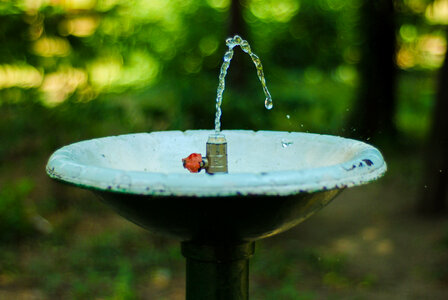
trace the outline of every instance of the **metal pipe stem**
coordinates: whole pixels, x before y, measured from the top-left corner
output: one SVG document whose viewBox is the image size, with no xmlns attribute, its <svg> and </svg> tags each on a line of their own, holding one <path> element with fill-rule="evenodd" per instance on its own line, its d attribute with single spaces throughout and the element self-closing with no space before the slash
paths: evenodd
<svg viewBox="0 0 448 300">
<path fill-rule="evenodd" d="M 254 252 L 254 243 L 248 243 L 232 245 L 203 245 L 192 242 L 182 242 L 182 253 L 186 259 L 186 300 L 249 300 L 249 260 L 252 256 Z"/>
<path fill-rule="evenodd" d="M 206 145 L 206 158 L 207 164 L 206 169 L 207 173 L 211 174 L 220 173 L 228 173 L 227 150 L 227 142 L 224 135 L 220 134 L 213 134 L 209 136 Z"/>
</svg>

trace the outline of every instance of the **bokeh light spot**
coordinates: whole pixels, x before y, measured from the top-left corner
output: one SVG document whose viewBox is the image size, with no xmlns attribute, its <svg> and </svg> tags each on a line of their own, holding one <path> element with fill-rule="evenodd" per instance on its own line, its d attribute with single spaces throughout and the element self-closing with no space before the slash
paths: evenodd
<svg viewBox="0 0 448 300">
<path fill-rule="evenodd" d="M 217 10 L 222 11 L 227 9 L 230 5 L 230 0 L 207 0 L 207 2 L 209 5 L 211 7 Z"/>
<path fill-rule="evenodd" d="M 434 2 L 429 5 L 426 9 L 425 15 L 426 19 L 432 23 L 443 24 L 447 25 L 448 23 L 448 0 L 435 0 Z"/>
<path fill-rule="evenodd" d="M 266 0 L 252 0 L 249 5 L 250 11 L 258 18 L 264 21 L 269 22 L 280 22 L 284 23 L 289 21 L 292 17 L 298 13 L 300 6 L 300 1 L 296 0 Z"/>
<path fill-rule="evenodd" d="M 204 56 L 208 56 L 212 54 L 217 50 L 218 46 L 218 41 L 216 37 L 214 36 L 208 36 L 203 38 L 202 38 L 199 43 L 199 47 L 201 52 Z"/>
<path fill-rule="evenodd" d="M 32 66 L 28 65 L 10 65 L 6 64 L 4 65 L 0 65 L 0 89 L 15 87 L 26 88 L 31 88 L 40 86 L 43 77 L 41 73 L 37 69 Z"/>
<path fill-rule="evenodd" d="M 49 107 L 55 106 L 63 102 L 79 87 L 84 86 L 87 82 L 87 73 L 83 70 L 70 67 L 60 67 L 62 68 L 58 71 L 45 75 L 44 80 L 40 89 L 43 93 L 43 104 Z"/>
<path fill-rule="evenodd" d="M 34 54 L 45 57 L 62 56 L 68 56 L 70 52 L 71 48 L 69 42 L 65 39 L 60 37 L 52 36 L 53 37 L 48 36 L 44 36 L 35 41 L 32 46 L 32 50 Z"/>
<path fill-rule="evenodd" d="M 418 34 L 417 29 L 414 25 L 409 24 L 405 24 L 401 26 L 399 32 L 402 39 L 407 42 L 412 42 L 417 38 Z"/>
<path fill-rule="evenodd" d="M 98 26 L 99 21 L 97 18 L 90 16 L 82 16 L 78 17 L 74 17 L 63 21 L 59 24 L 59 30 L 61 34 L 65 36 L 70 35 L 81 37 L 86 37 L 92 35 L 95 31 Z"/>
</svg>

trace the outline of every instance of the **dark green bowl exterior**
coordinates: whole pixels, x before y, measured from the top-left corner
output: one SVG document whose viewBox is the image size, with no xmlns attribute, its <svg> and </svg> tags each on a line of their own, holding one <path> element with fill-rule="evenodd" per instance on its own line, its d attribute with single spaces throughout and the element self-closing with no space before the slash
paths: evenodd
<svg viewBox="0 0 448 300">
<path fill-rule="evenodd" d="M 96 190 L 92 191 L 122 216 L 142 227 L 150 231 L 177 238 L 183 241 L 187 240 L 208 243 L 242 242 L 253 241 L 271 236 L 287 230 L 303 221 L 325 206 L 340 193 L 341 189 L 307 193 L 302 193 L 292 196 L 251 196 L 219 197 L 160 197 L 118 193 Z"/>
</svg>

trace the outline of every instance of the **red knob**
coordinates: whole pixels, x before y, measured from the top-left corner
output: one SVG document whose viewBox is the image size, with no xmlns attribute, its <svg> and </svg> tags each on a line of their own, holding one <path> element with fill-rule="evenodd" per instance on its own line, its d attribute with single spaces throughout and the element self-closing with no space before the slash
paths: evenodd
<svg viewBox="0 0 448 300">
<path fill-rule="evenodd" d="M 187 169 L 192 173 L 197 173 L 201 170 L 202 164 L 202 155 L 197 153 L 192 153 L 187 157 L 182 159 L 183 167 Z"/>
</svg>

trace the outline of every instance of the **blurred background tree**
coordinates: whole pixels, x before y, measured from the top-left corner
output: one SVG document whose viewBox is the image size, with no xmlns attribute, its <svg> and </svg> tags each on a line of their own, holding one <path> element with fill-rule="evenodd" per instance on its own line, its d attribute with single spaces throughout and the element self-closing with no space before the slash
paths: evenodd
<svg viewBox="0 0 448 300">
<path fill-rule="evenodd" d="M 378 1 L 372 0 L 367 0 L 362 3 L 360 10 L 362 20 L 360 26 L 362 39 L 360 39 L 361 53 L 361 60 L 359 65 L 360 77 L 360 81 L 358 95 L 354 107 L 349 126 L 353 129 L 352 136 L 364 139 L 380 135 L 391 137 L 396 137 L 396 129 L 394 118 L 396 111 L 396 88 L 397 76 L 395 60 L 396 46 L 396 14 L 393 0 L 382 0 Z"/>
<path fill-rule="evenodd" d="M 432 123 L 431 130 L 427 139 L 426 148 L 424 155 L 428 158 L 425 170 L 424 187 L 421 193 L 421 197 L 418 208 L 420 212 L 434 214 L 446 213 L 448 202 L 448 178 L 446 170 L 448 166 L 448 119 L 446 115 L 448 111 L 448 51 L 445 51 L 445 56 L 443 64 L 438 73 L 437 84 L 437 92 L 432 117 Z M 440 12 L 444 10 L 448 10 L 448 3 L 439 1 L 432 1 L 428 8 L 428 15 L 432 17 L 434 22 L 440 26 L 440 31 L 445 33 L 445 42 L 448 37 L 448 20 L 439 17 Z"/>
<path fill-rule="evenodd" d="M 136 279 L 128 273 L 144 274 L 135 264 L 153 268 L 155 256 L 169 265 L 181 260 L 170 252 L 147 252 L 134 250 L 143 244 L 138 233 L 105 234 L 83 243 L 71 240 L 77 227 L 102 214 L 107 215 L 104 207 L 90 203 L 86 194 L 49 182 L 44 173 L 45 163 L 52 151 L 64 145 L 88 138 L 136 132 L 213 128 L 217 79 L 227 36 L 238 33 L 249 41 L 254 51 L 262 60 L 268 85 L 274 100 L 274 109 L 268 112 L 264 107 L 264 98 L 254 67 L 249 58 L 237 49 L 231 66 L 223 103 L 222 129 L 281 130 L 325 133 L 360 138 L 381 147 L 390 166 L 388 187 L 377 194 L 388 195 L 404 186 L 403 190 L 420 190 L 411 200 L 419 204 L 419 211 L 440 212 L 446 210 L 448 165 L 447 160 L 447 48 L 448 0 L 171 0 L 0 0 L 0 242 L 0 292 L 3 283 L 17 277 L 26 284 L 42 286 L 48 296 L 80 298 L 103 297 L 106 292 L 124 294 Z M 322 281 L 339 286 L 346 284 L 348 279 L 339 277 L 343 269 L 329 256 L 320 263 L 313 253 L 311 264 L 326 276 Z M 73 271 L 63 273 L 61 265 L 45 259 L 45 253 L 52 252 Z M 156 269 L 153 277 L 162 285 L 169 271 Z M 297 274 L 280 268 L 271 272 L 296 280 Z M 41 240 L 35 259 L 25 245 L 36 242 Z M 271 297 L 279 299 L 295 293 L 286 287 Z M 100 279 L 118 281 L 115 291 Z M 55 274 L 47 281 L 31 274 Z M 23 255 L 35 263 L 19 265 Z M 116 253 L 104 250 L 111 244 L 116 247 Z M 87 276 L 90 286 L 83 285 L 83 276 Z M 126 259 L 113 260 L 117 252 Z M 72 251 L 62 247 L 73 242 Z M 373 278 L 362 282 L 373 285 Z"/>
</svg>

